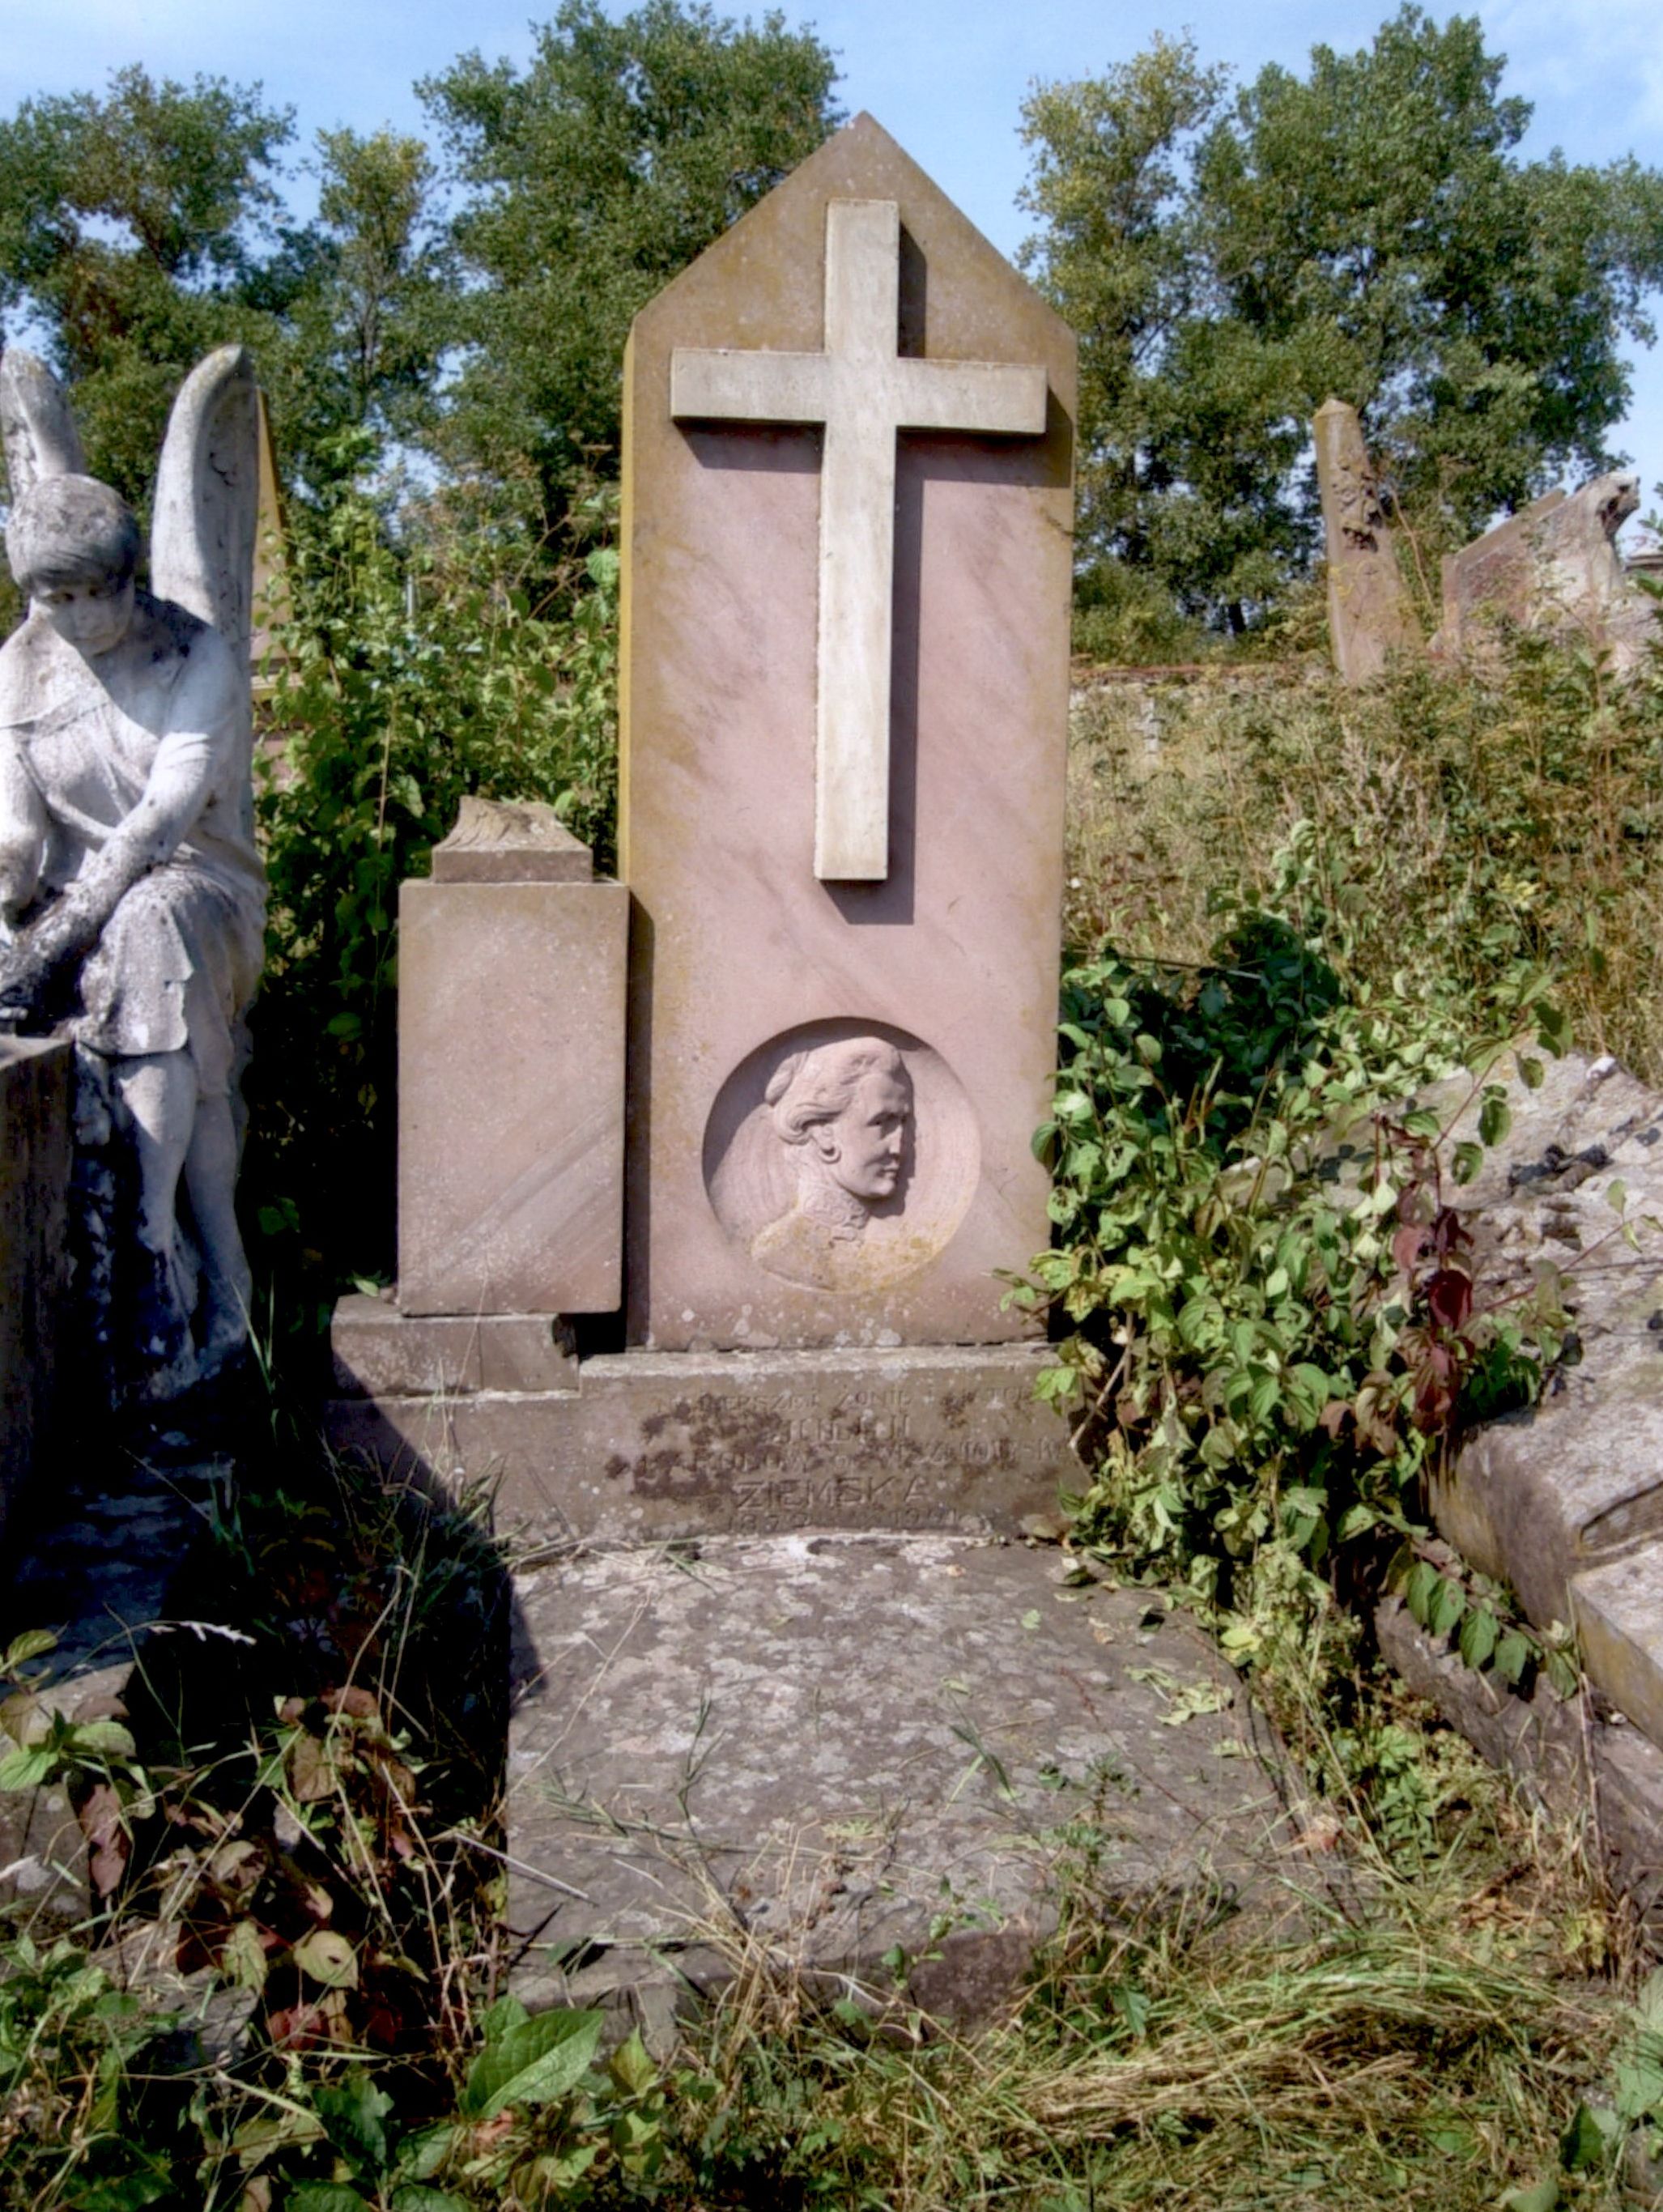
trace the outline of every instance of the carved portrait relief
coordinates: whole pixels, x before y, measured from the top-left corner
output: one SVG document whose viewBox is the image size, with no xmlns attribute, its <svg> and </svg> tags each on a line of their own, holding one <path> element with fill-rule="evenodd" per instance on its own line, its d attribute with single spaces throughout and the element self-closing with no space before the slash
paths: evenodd
<svg viewBox="0 0 1663 2212">
<path fill-rule="evenodd" d="M 803 1287 L 859 1294 L 918 1271 L 942 1251 L 968 1205 L 979 1170 L 979 1147 L 968 1103 L 944 1060 L 921 1041 L 883 1025 L 848 1020 L 810 1024 L 770 1041 L 743 1061 L 719 1093 L 705 1139 L 705 1171 L 711 1202 L 727 1234 L 768 1274 Z"/>
</svg>

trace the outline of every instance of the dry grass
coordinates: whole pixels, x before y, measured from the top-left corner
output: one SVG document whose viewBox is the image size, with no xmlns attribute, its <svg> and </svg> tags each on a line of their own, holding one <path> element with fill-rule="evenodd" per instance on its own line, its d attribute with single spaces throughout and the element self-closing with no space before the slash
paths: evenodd
<svg viewBox="0 0 1663 2212">
<path fill-rule="evenodd" d="M 1584 659 L 1544 647 L 1523 647 L 1470 678 L 1413 668 L 1367 691 L 1350 691 L 1319 672 L 1274 685 L 1224 675 L 1180 684 L 1106 684 L 1077 691 L 1070 771 L 1069 937 L 1080 945 L 1109 934 L 1124 950 L 1178 961 L 1204 958 L 1212 937 L 1208 895 L 1221 885 L 1268 892 L 1277 850 L 1296 820 L 1313 823 L 1329 882 L 1329 942 L 1356 980 L 1434 1012 L 1476 1011 L 1515 961 L 1551 963 L 1580 1046 L 1614 1053 L 1645 1078 L 1663 1079 L 1663 874 L 1655 855 L 1663 831 L 1663 672 L 1617 691 Z"/>
<path fill-rule="evenodd" d="M 705 2027 L 696 2070 L 708 2083 L 737 2160 L 725 2178 L 707 2168 L 708 2196 L 671 2194 L 670 2203 L 883 2206 L 898 2212 L 962 2212 L 998 2206 L 1046 2212 L 1150 2204 L 1182 2212 L 1369 2205 L 1472 2212 L 1558 2168 L 1558 2141 L 1581 2098 L 1596 2094 L 1625 2011 L 1616 1980 L 1587 1977 L 1575 1944 L 1596 1893 L 1575 1858 L 1545 1872 L 1533 1856 L 1484 1881 L 1465 1848 L 1417 1879 L 1376 1886 L 1367 1909 L 1342 1916 L 1327 1896 L 1302 1899 L 1306 1932 L 1292 1942 L 1243 1922 L 1157 1912 L 1108 1928 L 1088 1910 L 1059 1942 L 1020 2017 L 971 2041 L 860 2040 L 817 2022 L 794 1983 L 770 1975 L 756 1954 L 733 1954 L 734 1984 Z M 1570 2184 L 1567 2203 L 1628 2203 L 1603 2184 Z M 772 2196 L 746 2192 L 738 2168 L 771 2174 Z"/>
</svg>

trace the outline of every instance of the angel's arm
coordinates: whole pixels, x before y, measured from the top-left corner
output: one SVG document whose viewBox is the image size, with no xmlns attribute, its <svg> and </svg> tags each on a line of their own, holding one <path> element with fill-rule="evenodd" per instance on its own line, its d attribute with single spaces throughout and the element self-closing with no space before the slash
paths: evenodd
<svg viewBox="0 0 1663 2212">
<path fill-rule="evenodd" d="M 143 796 L 71 885 L 0 959 L 0 1012 L 32 1001 L 55 967 L 94 944 L 125 892 L 149 871 L 170 860 L 223 781 L 228 747 L 234 746 L 238 702 L 236 668 L 229 651 L 215 633 L 199 635 L 191 650 L 192 665 L 180 686 L 174 727 L 161 738 Z"/>
</svg>

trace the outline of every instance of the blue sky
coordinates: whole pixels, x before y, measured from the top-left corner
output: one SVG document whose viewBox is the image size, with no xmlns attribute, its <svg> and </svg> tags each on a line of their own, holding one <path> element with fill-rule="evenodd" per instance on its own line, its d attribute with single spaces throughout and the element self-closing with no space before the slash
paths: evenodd
<svg viewBox="0 0 1663 2212">
<path fill-rule="evenodd" d="M 1255 7 L 1197 0 L 1174 15 L 1145 0 L 828 0 L 784 11 L 792 21 L 810 21 L 841 57 L 842 106 L 871 110 L 1001 248 L 1013 252 L 1027 228 L 1015 201 L 1027 167 L 1017 134 L 1019 103 L 1032 80 L 1091 75 L 1144 46 L 1156 29 L 1193 31 L 1203 55 L 1248 75 L 1270 59 L 1300 68 L 1318 39 L 1342 49 L 1366 45 L 1395 0 L 1259 0 Z M 240 7 L 223 0 L 6 0 L 0 48 L 0 108 L 8 112 L 28 93 L 97 88 L 111 69 L 139 59 L 154 73 L 187 77 L 199 70 L 264 83 L 268 97 L 295 107 L 302 135 L 332 125 L 421 127 L 413 84 L 470 47 L 523 61 L 532 48 L 528 20 L 554 12 L 521 0 L 474 0 L 465 10 L 426 0 L 282 0 L 279 6 Z M 1628 153 L 1663 167 L 1663 0 L 1479 0 L 1489 46 L 1509 57 L 1504 88 L 1533 101 L 1537 113 L 1526 150 L 1599 163 Z M 1636 356 L 1633 410 L 1616 441 L 1641 467 L 1648 509 L 1663 504 L 1663 347 Z M 762 13 L 742 0 L 717 0 L 720 14 Z"/>
</svg>

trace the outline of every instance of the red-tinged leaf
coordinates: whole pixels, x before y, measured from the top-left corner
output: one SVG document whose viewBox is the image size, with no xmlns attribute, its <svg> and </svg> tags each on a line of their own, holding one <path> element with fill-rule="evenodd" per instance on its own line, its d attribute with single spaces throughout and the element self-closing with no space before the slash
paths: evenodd
<svg viewBox="0 0 1663 2212">
<path fill-rule="evenodd" d="M 349 1686 L 324 1692 L 321 1701 L 327 1710 L 356 1718 L 380 1718 L 379 1705 L 374 1695 L 358 1685 Z"/>
<path fill-rule="evenodd" d="M 1435 1249 L 1441 1261 L 1446 1261 L 1454 1254 L 1471 1245 L 1472 1237 L 1459 1210 L 1445 1206 L 1438 1211 L 1430 1226 L 1430 1237 Z"/>
<path fill-rule="evenodd" d="M 121 1802 L 114 1787 L 107 1782 L 99 1782 L 87 1794 L 77 1808 L 77 1820 L 89 1846 L 88 1872 L 96 1896 L 108 1898 L 121 1883 L 130 1853 L 130 1840 L 123 1826 Z"/>
<path fill-rule="evenodd" d="M 276 2048 L 300 2049 L 328 2039 L 328 2020 L 321 2006 L 307 2002 L 298 2002 L 268 2014 L 266 2026 L 272 2042 Z"/>
<path fill-rule="evenodd" d="M 1456 1333 L 1463 1328 L 1471 1313 L 1473 1301 L 1472 1279 L 1461 1269 L 1445 1267 L 1430 1277 L 1426 1285 L 1427 1305 L 1434 1323 L 1441 1328 Z"/>
<path fill-rule="evenodd" d="M 1425 1247 L 1426 1231 L 1421 1224 L 1406 1224 L 1399 1228 L 1393 1236 L 1392 1248 L 1394 1262 L 1399 1268 L 1406 1273 L 1411 1271 Z"/>
<path fill-rule="evenodd" d="M 1330 1437 L 1337 1438 L 1345 1421 L 1352 1413 L 1352 1407 L 1348 1401 L 1334 1398 L 1325 1406 L 1318 1418 L 1318 1423 Z"/>
</svg>

